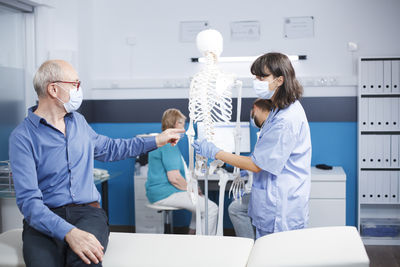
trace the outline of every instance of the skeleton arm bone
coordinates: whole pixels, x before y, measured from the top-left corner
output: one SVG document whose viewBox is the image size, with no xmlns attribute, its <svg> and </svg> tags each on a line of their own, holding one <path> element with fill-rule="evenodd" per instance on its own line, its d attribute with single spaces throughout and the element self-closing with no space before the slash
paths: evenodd
<svg viewBox="0 0 400 267">
<path fill-rule="evenodd" d="M 192 146 L 192 144 L 194 140 L 195 133 L 193 125 L 193 120 L 191 119 L 190 118 L 189 127 L 186 133 L 186 134 L 188 138 L 189 156 L 189 170 L 192 174 L 193 173 L 194 167 L 194 150 Z"/>
<path fill-rule="evenodd" d="M 236 155 L 240 155 L 240 151 L 241 135 L 240 123 L 241 109 L 242 88 L 242 82 L 238 80 L 237 80 L 235 84 L 238 91 L 237 102 L 237 117 L 236 121 L 235 138 L 235 153 Z M 239 168 L 236 167 L 235 172 L 233 173 L 237 173 L 240 171 Z"/>
<path fill-rule="evenodd" d="M 235 84 L 235 86 L 237 89 L 237 116 L 236 120 L 235 137 L 235 153 L 236 155 L 240 155 L 241 132 L 240 126 L 241 106 L 242 85 L 241 81 L 237 80 Z M 240 170 L 238 167 L 234 167 L 234 177 L 235 177 L 231 185 L 229 192 L 229 196 L 230 196 L 232 191 L 234 199 L 239 199 L 241 203 L 242 194 L 240 192 L 244 192 L 244 181 L 241 179 L 240 174 Z"/>
<path fill-rule="evenodd" d="M 223 236 L 223 222 L 224 206 L 224 202 L 225 190 L 226 184 L 229 179 L 228 175 L 225 170 L 224 172 L 221 168 L 217 172 L 220 178 L 219 183 L 219 188 L 220 186 L 219 193 L 219 211 L 218 218 L 217 231 L 216 235 L 221 236 Z"/>
</svg>

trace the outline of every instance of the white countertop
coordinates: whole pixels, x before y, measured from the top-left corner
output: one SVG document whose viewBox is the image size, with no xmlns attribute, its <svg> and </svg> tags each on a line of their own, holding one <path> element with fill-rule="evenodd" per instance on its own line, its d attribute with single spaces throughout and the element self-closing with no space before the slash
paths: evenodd
<svg viewBox="0 0 400 267">
<path fill-rule="evenodd" d="M 338 166 L 334 166 L 332 170 L 325 170 L 317 169 L 316 167 L 312 167 L 311 170 L 311 180 L 314 181 L 346 181 L 346 175 L 342 167 Z M 213 174 L 208 176 L 208 181 L 217 181 L 219 180 L 219 176 L 217 174 Z M 229 172 L 229 180 L 233 180 L 233 174 Z M 198 180 L 204 180 L 204 176 L 202 177 L 198 177 Z"/>
<path fill-rule="evenodd" d="M 327 170 L 317 169 L 316 167 L 312 167 L 311 170 L 311 180 L 314 181 L 346 181 L 346 174 L 343 169 L 343 168 L 339 166 L 335 166 L 332 170 Z"/>
</svg>

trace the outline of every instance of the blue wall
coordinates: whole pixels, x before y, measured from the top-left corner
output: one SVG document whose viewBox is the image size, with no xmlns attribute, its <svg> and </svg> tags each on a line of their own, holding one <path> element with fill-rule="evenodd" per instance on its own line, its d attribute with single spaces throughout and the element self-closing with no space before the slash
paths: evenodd
<svg viewBox="0 0 400 267">
<path fill-rule="evenodd" d="M 347 175 L 347 180 L 346 195 L 347 199 L 346 210 L 346 225 L 356 225 L 357 203 L 356 177 L 357 177 L 357 122 L 310 122 L 313 154 L 312 152 L 312 165 L 323 163 L 335 166 L 342 166 Z M 134 187 L 133 178 L 135 159 L 129 159 L 118 162 L 108 163 L 96 162 L 94 167 L 108 169 L 111 174 L 121 174 L 109 181 L 109 204 L 110 224 L 115 225 L 134 225 Z M 162 129 L 160 123 L 92 123 L 91 125 L 96 132 L 114 138 L 129 138 L 139 134 L 154 132 L 158 132 Z M 174 222 L 175 226 L 187 226 L 190 221 L 190 213 L 186 211 L 176 211 L 174 214 Z M 187 140 L 186 138 L 177 143 L 186 161 L 187 159 Z M 232 225 L 226 212 L 225 212 L 224 221 L 224 228 L 232 228 Z M 253 147 L 256 140 L 256 129 L 251 128 L 251 143 Z M 218 192 L 211 192 L 209 198 L 218 203 Z M 225 211 L 230 202 L 226 196 L 225 201 Z"/>
<path fill-rule="evenodd" d="M 357 226 L 357 122 L 310 122 L 312 145 L 312 165 L 323 163 L 334 166 L 342 166 L 347 176 L 346 193 L 346 224 L 348 225 Z"/>
</svg>

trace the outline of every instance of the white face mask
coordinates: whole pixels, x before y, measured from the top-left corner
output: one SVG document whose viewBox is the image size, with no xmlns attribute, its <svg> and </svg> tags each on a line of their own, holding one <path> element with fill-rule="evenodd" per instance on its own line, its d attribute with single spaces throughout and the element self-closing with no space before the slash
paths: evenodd
<svg viewBox="0 0 400 267">
<path fill-rule="evenodd" d="M 260 129 L 259 125 L 257 125 L 255 121 L 255 117 L 250 117 L 250 125 L 256 128 Z"/>
<path fill-rule="evenodd" d="M 274 94 L 276 90 L 277 89 L 271 90 L 269 88 L 270 83 L 268 81 L 261 81 L 257 79 L 254 79 L 253 82 L 253 87 L 257 96 L 262 99 L 271 99 Z M 278 78 L 276 78 L 271 82 L 272 83 Z"/>
<path fill-rule="evenodd" d="M 63 103 L 63 105 L 67 113 L 69 113 L 73 111 L 75 111 L 79 108 L 81 104 L 83 99 L 82 87 L 81 85 L 78 91 L 78 88 L 75 88 L 71 90 L 68 90 L 64 88 L 60 85 L 58 83 L 58 86 L 62 89 L 67 92 L 69 92 L 70 98 L 68 102 L 64 102 L 60 99 L 57 97 L 58 100 Z"/>
</svg>

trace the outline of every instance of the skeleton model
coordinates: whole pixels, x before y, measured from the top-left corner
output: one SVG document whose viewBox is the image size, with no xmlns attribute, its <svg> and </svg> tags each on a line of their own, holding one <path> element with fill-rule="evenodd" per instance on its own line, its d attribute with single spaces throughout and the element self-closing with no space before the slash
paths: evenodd
<svg viewBox="0 0 400 267">
<path fill-rule="evenodd" d="M 235 152 L 239 154 L 240 134 L 240 119 L 242 82 L 235 79 L 235 75 L 222 72 L 218 66 L 217 61 L 222 51 L 223 41 L 222 35 L 218 31 L 209 29 L 201 32 L 197 36 L 197 46 L 200 51 L 205 57 L 205 67 L 193 77 L 190 87 L 189 102 L 190 122 L 187 134 L 189 142 L 189 167 L 187 175 L 188 185 L 188 191 L 194 204 L 196 204 L 196 234 L 201 234 L 201 225 L 200 208 L 198 200 L 198 183 L 197 178 L 204 175 L 205 185 L 205 234 L 208 234 L 208 198 L 207 175 L 217 173 L 220 178 L 219 184 L 220 188 L 217 235 L 223 235 L 223 214 L 225 186 L 229 178 L 227 172 L 219 167 L 223 166 L 223 162 L 218 160 L 213 161 L 207 168 L 207 159 L 199 155 L 196 155 L 196 167 L 194 161 L 194 150 L 191 145 L 194 140 L 195 133 L 193 124 L 201 121 L 205 129 L 205 138 L 209 141 L 213 142 L 214 132 L 214 124 L 217 122 L 229 122 L 232 114 L 232 89 L 236 87 L 238 91 L 237 120 L 235 139 Z M 231 188 L 234 198 L 241 196 L 235 192 L 244 186 L 244 182 L 240 178 L 239 169 L 235 168 L 234 173 L 235 178 Z"/>
</svg>

